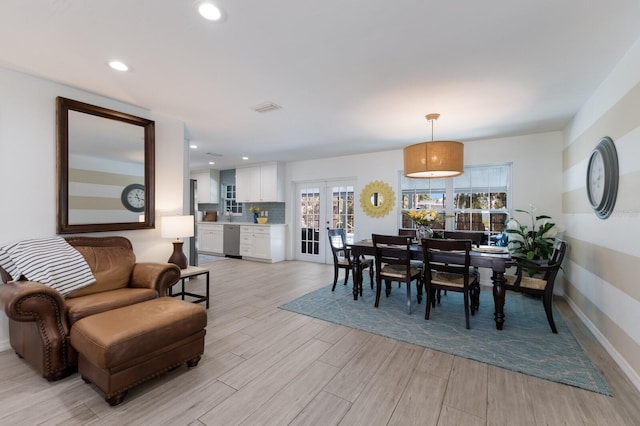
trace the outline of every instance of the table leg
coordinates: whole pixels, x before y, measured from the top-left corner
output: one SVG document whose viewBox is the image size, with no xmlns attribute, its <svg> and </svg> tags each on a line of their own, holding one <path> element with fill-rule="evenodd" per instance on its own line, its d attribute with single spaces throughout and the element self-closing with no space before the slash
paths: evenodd
<svg viewBox="0 0 640 426">
<path fill-rule="evenodd" d="M 209 276 L 209 272 L 207 271 L 205 275 L 206 275 L 206 309 L 209 309 L 209 303 L 210 291 L 209 287 L 210 283 L 209 281 L 210 277 Z"/>
<path fill-rule="evenodd" d="M 359 256 L 355 256 L 352 262 L 353 288 L 353 294 L 354 300 L 358 300 L 359 289 L 363 288 L 362 287 L 362 268 L 360 263 Z"/>
<path fill-rule="evenodd" d="M 503 329 L 504 319 L 505 289 L 504 285 L 505 283 L 504 272 L 496 271 L 494 270 L 492 275 L 493 287 L 493 294 L 495 307 L 494 318 L 496 323 L 496 327 L 499 331 Z"/>
</svg>

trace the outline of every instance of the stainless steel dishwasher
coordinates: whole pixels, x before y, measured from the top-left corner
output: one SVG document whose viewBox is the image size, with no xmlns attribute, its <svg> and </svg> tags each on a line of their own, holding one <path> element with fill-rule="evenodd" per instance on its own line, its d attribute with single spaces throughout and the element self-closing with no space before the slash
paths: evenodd
<svg viewBox="0 0 640 426">
<path fill-rule="evenodd" d="M 236 257 L 240 257 L 240 225 L 230 224 L 224 224 L 223 241 L 223 251 L 225 256 Z"/>
</svg>

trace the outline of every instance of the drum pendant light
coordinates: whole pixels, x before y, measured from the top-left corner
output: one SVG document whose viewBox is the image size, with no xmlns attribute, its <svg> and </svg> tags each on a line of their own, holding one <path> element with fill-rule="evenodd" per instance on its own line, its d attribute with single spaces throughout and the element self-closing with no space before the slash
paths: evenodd
<svg viewBox="0 0 640 426">
<path fill-rule="evenodd" d="M 403 151 L 404 165 L 404 176 L 411 178 L 439 178 L 459 176 L 463 173 L 464 167 L 464 144 L 456 141 L 433 141 L 433 122 L 439 118 L 440 114 L 435 113 L 425 115 L 427 120 L 431 122 L 432 132 L 432 141 L 428 142 L 423 142 L 405 147 Z"/>
</svg>

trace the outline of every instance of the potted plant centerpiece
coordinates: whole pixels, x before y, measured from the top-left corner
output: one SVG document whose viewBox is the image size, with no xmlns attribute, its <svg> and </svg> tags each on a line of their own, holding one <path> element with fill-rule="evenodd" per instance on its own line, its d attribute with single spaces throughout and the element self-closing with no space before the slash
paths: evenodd
<svg viewBox="0 0 640 426">
<path fill-rule="evenodd" d="M 555 223 L 551 222 L 551 217 L 546 215 L 535 215 L 536 208 L 532 204 L 529 211 L 518 209 L 514 211 L 529 215 L 531 223 L 531 227 L 525 224 L 521 224 L 517 219 L 513 218 L 508 219 L 505 223 L 506 227 L 505 231 L 508 235 L 508 247 L 511 254 L 514 258 L 523 261 L 528 261 L 534 263 L 544 263 L 551 257 L 554 247 L 554 240 L 558 232 L 558 228 Z"/>
<path fill-rule="evenodd" d="M 407 211 L 403 211 L 402 214 L 411 220 L 416 226 L 416 236 L 419 241 L 424 238 L 432 238 L 434 233 L 430 225 L 439 221 L 439 216 L 437 211 L 433 209 L 417 210 L 412 209 Z"/>
</svg>

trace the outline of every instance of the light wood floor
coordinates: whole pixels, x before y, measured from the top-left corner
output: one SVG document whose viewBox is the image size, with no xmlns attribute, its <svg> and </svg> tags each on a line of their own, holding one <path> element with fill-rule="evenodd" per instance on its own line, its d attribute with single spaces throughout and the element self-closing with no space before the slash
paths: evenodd
<svg viewBox="0 0 640 426">
<path fill-rule="evenodd" d="M 83 383 L 78 374 L 49 384 L 10 351 L 0 352 L 0 425 L 117 425 L 130 424 L 153 425 L 409 425 L 640 425 L 640 396 L 605 351 L 578 321 L 564 302 L 557 303 L 575 334 L 610 386 L 614 398 L 551 382 L 277 309 L 278 305 L 329 283 L 332 277 L 332 266 L 297 262 L 283 262 L 271 265 L 233 259 L 203 265 L 211 268 L 212 294 L 204 357 L 196 368 L 181 367 L 133 389 L 121 405 L 110 408 L 95 387 Z M 190 284 L 201 287 L 204 281 L 198 278 Z"/>
</svg>

